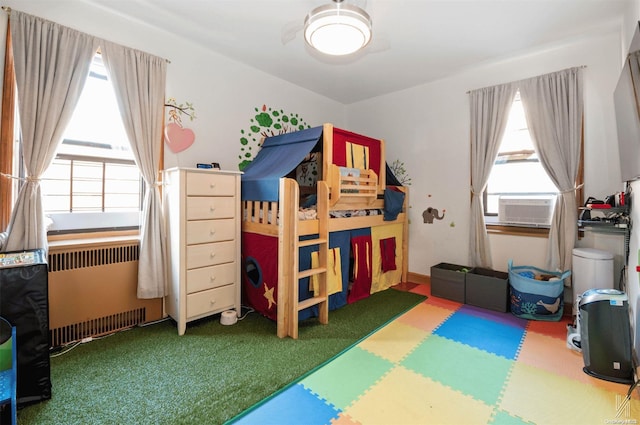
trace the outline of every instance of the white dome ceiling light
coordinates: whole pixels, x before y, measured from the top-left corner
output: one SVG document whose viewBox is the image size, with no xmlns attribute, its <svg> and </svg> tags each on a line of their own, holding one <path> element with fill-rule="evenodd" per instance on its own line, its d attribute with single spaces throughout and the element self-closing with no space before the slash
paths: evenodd
<svg viewBox="0 0 640 425">
<path fill-rule="evenodd" d="M 308 14 L 304 22 L 304 34 L 306 42 L 312 47 L 325 54 L 338 56 L 351 54 L 365 47 L 371 39 L 372 31 L 371 17 L 360 7 L 342 4 L 343 0 L 333 0 L 333 4 L 317 7 Z"/>
</svg>

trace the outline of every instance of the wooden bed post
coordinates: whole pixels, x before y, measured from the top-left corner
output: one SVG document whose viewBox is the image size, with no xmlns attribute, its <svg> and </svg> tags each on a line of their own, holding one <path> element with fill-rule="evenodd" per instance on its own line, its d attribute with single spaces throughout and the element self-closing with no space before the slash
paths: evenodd
<svg viewBox="0 0 640 425">
<path fill-rule="evenodd" d="M 402 266 L 402 272 L 401 281 L 405 283 L 408 281 L 408 266 L 409 244 L 409 188 L 405 186 L 401 188 L 405 193 L 403 209 L 404 215 L 403 231 L 402 240 L 402 251 L 403 255 Z"/>
<path fill-rule="evenodd" d="M 281 178 L 279 188 L 281 196 L 278 209 L 279 222 L 278 227 L 278 285 L 277 308 L 277 333 L 278 337 L 282 338 L 290 334 L 291 321 L 293 317 L 292 306 L 294 275 L 294 270 L 297 270 L 298 264 L 297 257 L 298 253 L 294 246 L 294 237 L 297 233 L 295 228 L 297 224 L 296 212 L 291 212 L 293 197 L 290 180 L 285 178 Z"/>
<path fill-rule="evenodd" d="M 279 223 L 278 266 L 279 270 L 278 289 L 277 331 L 279 337 L 289 336 L 298 339 L 298 323 L 299 311 L 315 305 L 319 305 L 319 321 L 323 324 L 328 324 L 328 300 L 327 277 L 328 245 L 328 188 L 324 181 L 318 182 L 318 238 L 300 241 L 298 227 L 299 190 L 297 181 L 283 177 L 280 181 L 281 199 L 279 205 Z M 318 245 L 319 257 L 319 265 L 303 271 L 299 271 L 299 247 Z M 318 276 L 319 294 L 299 302 L 299 285 L 302 278 Z"/>
<path fill-rule="evenodd" d="M 331 181 L 328 176 L 330 171 L 329 168 L 332 163 L 333 165 L 333 130 L 334 128 L 332 124 L 326 123 L 323 125 L 322 144 L 322 172 L 321 179 L 325 181 Z"/>
</svg>

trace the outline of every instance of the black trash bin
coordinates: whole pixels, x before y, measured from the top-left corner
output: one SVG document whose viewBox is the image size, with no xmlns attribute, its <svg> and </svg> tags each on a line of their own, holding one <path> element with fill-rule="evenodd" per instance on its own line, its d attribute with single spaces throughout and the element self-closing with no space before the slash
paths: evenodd
<svg viewBox="0 0 640 425">
<path fill-rule="evenodd" d="M 49 350 L 50 346 L 48 296 L 48 267 L 45 251 L 41 249 L 25 251 L 0 253 L 0 315 L 16 327 L 17 355 L 17 401 L 19 407 L 51 398 L 50 361 Z"/>
<path fill-rule="evenodd" d="M 628 298 L 625 293 L 614 289 L 592 289 L 583 293 L 579 303 L 578 319 L 580 328 L 581 346 L 584 363 L 584 372 L 597 378 L 618 383 L 632 384 L 634 380 Z"/>
</svg>

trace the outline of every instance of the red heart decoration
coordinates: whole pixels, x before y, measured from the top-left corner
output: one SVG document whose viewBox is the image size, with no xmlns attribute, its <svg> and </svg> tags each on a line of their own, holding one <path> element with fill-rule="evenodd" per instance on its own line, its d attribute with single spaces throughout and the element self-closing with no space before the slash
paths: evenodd
<svg viewBox="0 0 640 425">
<path fill-rule="evenodd" d="M 185 128 L 176 123 L 173 122 L 166 125 L 164 130 L 165 140 L 170 150 L 174 153 L 180 152 L 190 147 L 195 142 L 195 134 L 191 129 Z"/>
</svg>

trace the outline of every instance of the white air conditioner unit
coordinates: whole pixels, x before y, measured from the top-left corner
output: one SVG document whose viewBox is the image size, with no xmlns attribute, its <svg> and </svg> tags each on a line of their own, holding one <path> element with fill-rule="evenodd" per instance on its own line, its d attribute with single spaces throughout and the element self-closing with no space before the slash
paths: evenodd
<svg viewBox="0 0 640 425">
<path fill-rule="evenodd" d="M 555 203 L 555 196 L 529 196 L 525 197 L 521 196 L 501 196 L 499 199 L 499 209 L 498 216 L 499 222 L 507 224 L 540 225 L 550 225 Z"/>
</svg>

